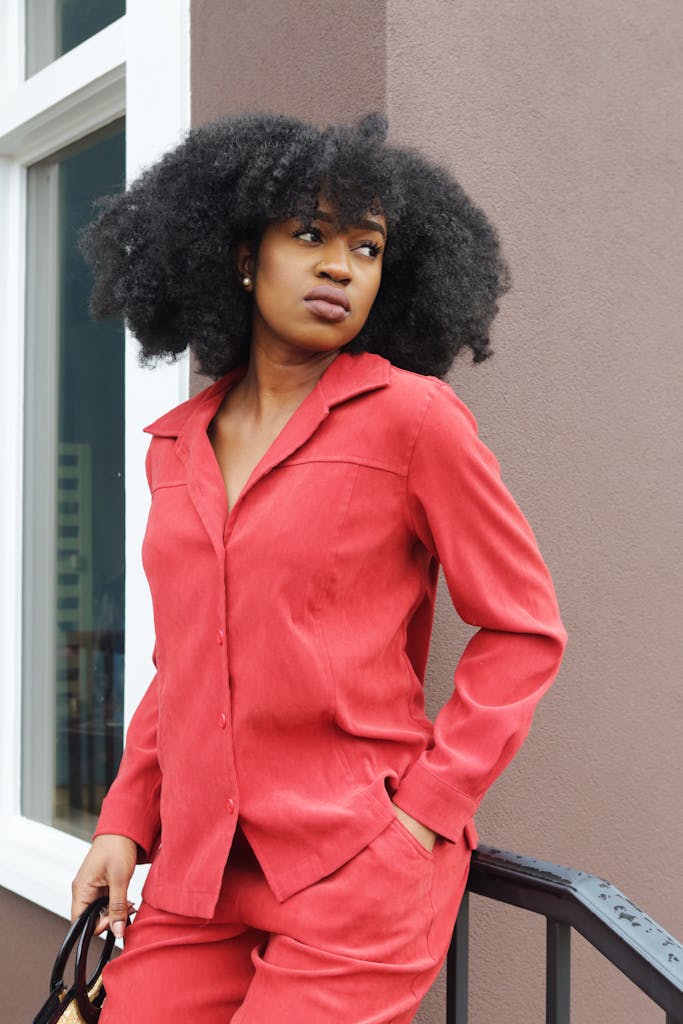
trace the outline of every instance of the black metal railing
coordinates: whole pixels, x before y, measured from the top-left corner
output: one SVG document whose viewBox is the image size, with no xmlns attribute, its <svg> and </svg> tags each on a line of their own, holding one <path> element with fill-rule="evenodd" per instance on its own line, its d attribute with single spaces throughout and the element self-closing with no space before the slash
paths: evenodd
<svg viewBox="0 0 683 1024">
<path fill-rule="evenodd" d="M 666 1014 L 666 1024 L 683 1024 L 683 946 L 606 880 L 584 872 L 481 844 L 473 853 L 468 882 L 456 924 L 447 962 L 447 1024 L 468 1024 L 468 966 L 469 892 L 546 916 L 547 925 L 546 964 L 546 1024 L 570 1024 L 570 936 L 572 927 L 655 1002 Z"/>
</svg>

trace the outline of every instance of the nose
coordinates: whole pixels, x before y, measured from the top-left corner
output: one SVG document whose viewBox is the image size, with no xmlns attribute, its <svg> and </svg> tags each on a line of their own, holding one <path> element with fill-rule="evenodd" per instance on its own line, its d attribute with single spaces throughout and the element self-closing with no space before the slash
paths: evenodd
<svg viewBox="0 0 683 1024">
<path fill-rule="evenodd" d="M 317 265 L 316 272 L 318 277 L 328 278 L 338 283 L 349 283 L 352 277 L 347 246 L 343 239 L 338 237 L 329 241 L 325 248 Z"/>
</svg>

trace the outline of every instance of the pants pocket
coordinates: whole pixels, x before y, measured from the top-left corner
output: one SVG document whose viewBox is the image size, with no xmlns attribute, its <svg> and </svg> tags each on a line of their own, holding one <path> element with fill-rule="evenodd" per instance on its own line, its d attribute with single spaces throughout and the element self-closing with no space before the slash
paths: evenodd
<svg viewBox="0 0 683 1024">
<path fill-rule="evenodd" d="M 373 961 L 408 964 L 427 954 L 427 935 L 433 915 L 430 897 L 434 858 L 408 831 L 392 820 L 380 834 L 336 871 L 293 895 L 280 906 L 282 917 L 277 930 L 285 932 L 303 943 L 344 955 Z"/>
<path fill-rule="evenodd" d="M 454 843 L 446 840 L 438 841 L 435 850 L 436 854 L 430 895 L 433 912 L 433 917 L 428 936 L 428 944 L 429 952 L 435 963 L 440 964 L 446 956 L 467 881 L 471 859 L 471 850 L 476 847 L 477 835 L 473 823 L 468 822 L 463 830 L 462 838 Z"/>
<path fill-rule="evenodd" d="M 398 832 L 401 837 L 415 850 L 423 857 L 429 860 L 433 860 L 434 856 L 433 848 L 431 851 L 424 847 L 417 837 L 411 832 L 397 815 L 391 823 L 391 824 Z"/>
</svg>

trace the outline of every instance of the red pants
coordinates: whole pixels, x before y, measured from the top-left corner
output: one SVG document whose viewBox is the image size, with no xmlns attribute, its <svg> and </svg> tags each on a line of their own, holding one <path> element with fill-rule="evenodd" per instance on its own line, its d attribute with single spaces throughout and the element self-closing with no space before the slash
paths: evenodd
<svg viewBox="0 0 683 1024">
<path fill-rule="evenodd" d="M 196 1024 L 270 1024 L 285 1019 L 290 1024 L 408 1024 L 444 961 L 467 878 L 471 853 L 465 835 L 457 845 L 440 838 L 429 853 L 396 817 L 379 836 L 336 871 L 279 904 L 271 893 L 255 856 L 239 827 L 231 850 L 216 911 L 210 920 L 179 916 L 154 908 L 144 901 L 126 932 L 123 953 L 104 969 L 104 983 L 107 994 L 99 1024 L 166 1024 L 171 1020 Z"/>
</svg>

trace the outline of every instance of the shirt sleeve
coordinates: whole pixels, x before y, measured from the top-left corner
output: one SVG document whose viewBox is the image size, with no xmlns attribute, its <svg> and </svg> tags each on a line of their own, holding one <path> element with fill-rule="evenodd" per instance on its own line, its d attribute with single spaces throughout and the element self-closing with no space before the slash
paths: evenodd
<svg viewBox="0 0 683 1024">
<path fill-rule="evenodd" d="M 157 754 L 158 702 L 158 672 L 154 676 L 132 718 L 127 731 L 124 750 L 117 774 L 104 799 L 93 838 L 101 834 L 114 834 L 128 837 L 138 844 L 138 863 L 150 863 L 159 845 L 161 827 L 160 804 L 162 776 Z M 145 464 L 147 479 L 151 491 L 152 473 L 152 443 L 148 448 Z M 152 660 L 156 670 L 157 665 L 155 644 Z"/>
<path fill-rule="evenodd" d="M 127 731 L 125 747 L 117 775 L 104 800 L 93 838 L 101 834 L 123 835 L 135 841 L 139 848 L 138 863 L 150 863 L 156 849 L 161 828 L 160 801 L 162 776 L 157 756 L 158 688 L 156 673 L 132 718 Z"/>
<path fill-rule="evenodd" d="M 403 778 L 392 800 L 410 815 L 451 841 L 458 841 L 491 784 L 512 760 L 528 733 L 536 705 L 556 677 L 567 641 L 550 575 L 541 555 L 531 528 L 501 478 L 499 464 L 491 450 L 479 439 L 476 421 L 469 408 L 442 382 L 428 405 L 415 442 L 408 471 L 406 496 L 410 518 L 417 538 L 441 564 L 454 607 L 464 621 L 479 628 L 466 647 L 456 667 L 453 694 L 435 717 L 433 745 L 426 749 Z"/>
</svg>

